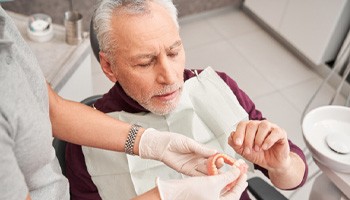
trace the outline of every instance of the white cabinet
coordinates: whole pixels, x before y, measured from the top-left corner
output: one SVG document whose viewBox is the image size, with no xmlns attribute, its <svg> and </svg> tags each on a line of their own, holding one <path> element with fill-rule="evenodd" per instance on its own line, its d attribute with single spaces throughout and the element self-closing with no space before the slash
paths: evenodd
<svg viewBox="0 0 350 200">
<path fill-rule="evenodd" d="M 252 12 L 293 46 L 316 65 L 323 64 L 328 61 L 334 60 L 349 29 L 350 25 L 350 0 L 245 0 L 244 6 Z"/>
<path fill-rule="evenodd" d="M 285 8 L 288 3 L 288 0 L 244 0 L 244 5 L 248 8 L 268 25 L 275 30 L 278 30 L 284 14 Z"/>
</svg>

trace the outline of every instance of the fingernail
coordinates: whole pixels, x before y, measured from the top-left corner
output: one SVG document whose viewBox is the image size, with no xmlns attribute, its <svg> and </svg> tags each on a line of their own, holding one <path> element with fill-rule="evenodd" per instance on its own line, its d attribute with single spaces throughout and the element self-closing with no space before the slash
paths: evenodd
<svg viewBox="0 0 350 200">
<path fill-rule="evenodd" d="M 242 140 L 238 138 L 235 140 L 236 145 L 241 145 L 242 144 Z"/>
</svg>

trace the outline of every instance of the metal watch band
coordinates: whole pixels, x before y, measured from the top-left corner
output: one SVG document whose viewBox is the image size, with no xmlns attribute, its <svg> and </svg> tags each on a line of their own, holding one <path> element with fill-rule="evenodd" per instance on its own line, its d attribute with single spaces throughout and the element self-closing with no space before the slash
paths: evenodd
<svg viewBox="0 0 350 200">
<path fill-rule="evenodd" d="M 134 124 L 133 124 L 130 129 L 129 132 L 127 139 L 125 143 L 125 152 L 130 155 L 135 155 L 133 149 L 134 149 L 134 145 L 137 133 L 138 133 L 138 131 L 141 127 L 140 125 Z"/>
</svg>

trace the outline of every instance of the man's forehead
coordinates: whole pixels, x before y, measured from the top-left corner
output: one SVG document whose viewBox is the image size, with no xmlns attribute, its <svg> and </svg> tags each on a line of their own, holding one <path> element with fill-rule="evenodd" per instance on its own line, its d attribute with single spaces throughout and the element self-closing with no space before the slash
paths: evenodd
<svg viewBox="0 0 350 200">
<path fill-rule="evenodd" d="M 174 24 L 161 22 L 164 24 L 160 25 L 156 20 L 151 20 L 143 23 L 136 23 L 141 21 L 135 21 L 123 22 L 120 19 L 119 22 L 115 22 L 111 31 L 113 37 L 118 47 L 131 48 L 135 47 L 138 48 L 154 48 L 151 46 L 161 46 L 167 50 L 171 50 L 177 47 L 182 45 L 179 33 L 177 28 Z"/>
<path fill-rule="evenodd" d="M 136 49 L 141 51 L 139 51 L 134 52 L 131 56 L 132 58 L 133 59 L 144 59 L 151 58 L 155 56 L 157 56 L 157 51 L 153 49 L 148 49 L 150 50 L 144 49 Z M 182 44 L 181 40 L 176 40 L 175 42 L 167 47 L 165 47 L 165 49 L 167 52 L 171 51 L 176 48 L 182 45 Z"/>
<path fill-rule="evenodd" d="M 164 7 L 157 5 L 149 5 L 150 12 L 144 13 L 135 13 L 117 12 L 112 16 L 111 33 L 112 40 L 116 42 L 116 49 L 118 49 L 120 53 L 124 54 L 126 53 L 133 57 L 137 54 L 158 54 L 160 49 L 171 50 L 182 45 L 177 25 L 169 13 Z"/>
</svg>

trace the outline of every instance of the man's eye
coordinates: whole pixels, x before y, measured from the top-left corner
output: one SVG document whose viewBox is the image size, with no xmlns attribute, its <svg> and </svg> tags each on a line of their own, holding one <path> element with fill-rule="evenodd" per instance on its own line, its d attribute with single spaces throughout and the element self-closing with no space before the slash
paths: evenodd
<svg viewBox="0 0 350 200">
<path fill-rule="evenodd" d="M 151 60 L 147 62 L 138 64 L 139 67 L 149 67 L 153 65 L 155 61 L 153 58 L 152 60 Z"/>
<path fill-rule="evenodd" d="M 148 67 L 152 64 L 150 63 L 146 63 L 144 64 L 138 64 L 138 66 L 143 67 Z"/>
<path fill-rule="evenodd" d="M 178 52 L 174 53 L 169 53 L 168 56 L 172 58 L 177 56 L 178 54 Z"/>
</svg>

